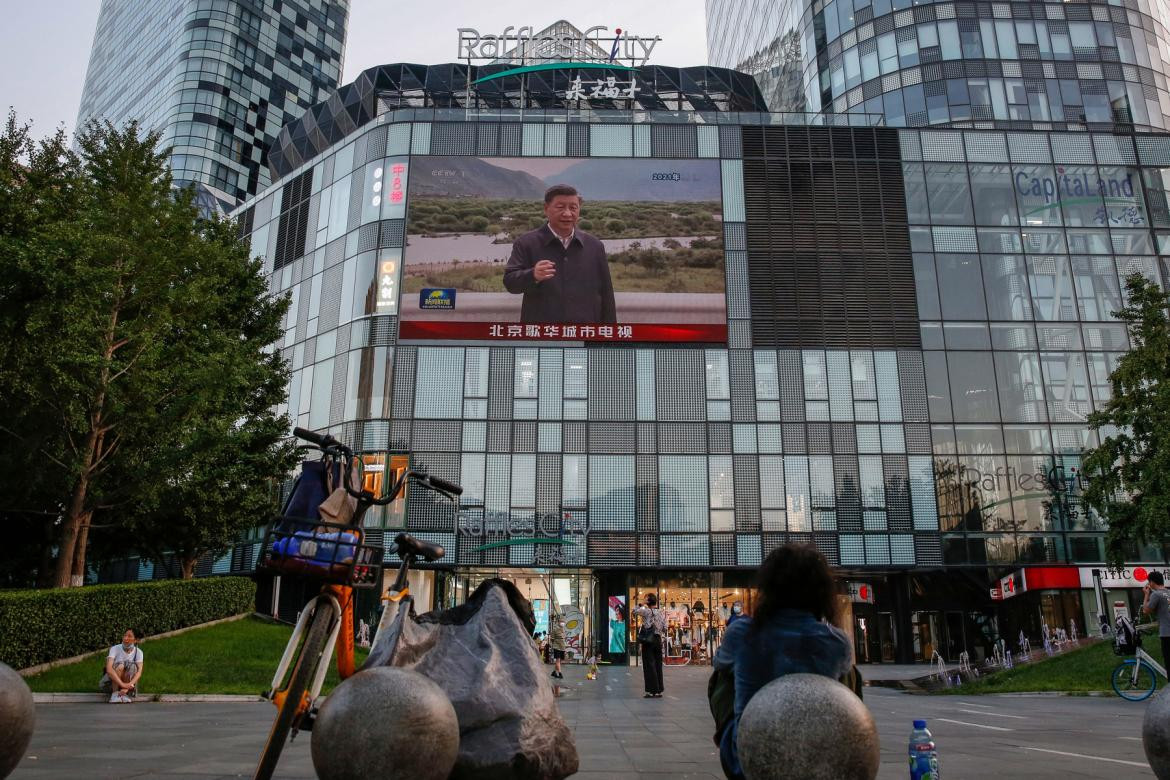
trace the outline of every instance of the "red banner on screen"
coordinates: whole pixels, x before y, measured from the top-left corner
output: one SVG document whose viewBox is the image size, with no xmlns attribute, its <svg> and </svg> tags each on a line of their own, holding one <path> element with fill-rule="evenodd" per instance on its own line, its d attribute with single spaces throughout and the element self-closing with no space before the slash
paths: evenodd
<svg viewBox="0 0 1170 780">
<path fill-rule="evenodd" d="M 518 324 L 483 322 L 413 321 L 400 321 L 400 340 L 520 341 L 654 342 L 699 342 L 726 343 L 728 327 L 724 324 L 653 324 L 637 323 L 618 325 Z"/>
</svg>

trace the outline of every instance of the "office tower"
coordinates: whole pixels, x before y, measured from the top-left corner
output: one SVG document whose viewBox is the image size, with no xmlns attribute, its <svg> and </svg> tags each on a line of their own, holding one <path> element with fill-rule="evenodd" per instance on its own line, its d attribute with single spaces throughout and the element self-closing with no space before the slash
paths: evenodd
<svg viewBox="0 0 1170 780">
<path fill-rule="evenodd" d="M 136 119 L 144 130 L 161 131 L 161 145 L 172 148 L 171 162 L 176 184 L 198 183 L 201 203 L 228 209 L 268 184 L 267 150 L 282 126 L 337 87 L 341 76 L 349 0 L 104 0 L 98 21 L 78 118 L 78 125 L 95 118 L 119 124 Z"/>
<path fill-rule="evenodd" d="M 866 113 L 882 115 L 887 126 L 930 126 L 1052 130 L 1170 129 L 1170 100 L 1166 80 L 1170 65 L 1166 20 L 1170 15 L 1163 0 L 1137 0 L 1127 4 L 1098 2 L 995 2 L 987 0 L 911 4 L 910 0 L 752 0 L 707 0 L 708 59 L 712 65 L 734 68 L 756 76 L 772 111 L 805 111 L 829 114 Z"/>
</svg>

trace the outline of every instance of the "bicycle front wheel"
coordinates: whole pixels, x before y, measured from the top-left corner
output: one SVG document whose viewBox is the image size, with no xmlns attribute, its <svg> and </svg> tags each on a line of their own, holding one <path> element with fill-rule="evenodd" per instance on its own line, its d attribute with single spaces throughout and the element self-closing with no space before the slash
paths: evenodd
<svg viewBox="0 0 1170 780">
<path fill-rule="evenodd" d="M 1154 693 L 1157 683 L 1156 673 L 1148 664 L 1134 660 L 1125 660 L 1114 669 L 1111 680 L 1114 691 L 1123 698 L 1130 701 L 1142 701 Z"/>
<path fill-rule="evenodd" d="M 309 683 L 322 660 L 322 656 L 330 631 L 333 615 L 325 598 L 314 601 L 315 611 L 285 691 L 285 697 L 280 705 L 262 754 L 254 774 L 254 780 L 270 780 L 273 774 L 297 713 L 298 708 Z"/>
</svg>

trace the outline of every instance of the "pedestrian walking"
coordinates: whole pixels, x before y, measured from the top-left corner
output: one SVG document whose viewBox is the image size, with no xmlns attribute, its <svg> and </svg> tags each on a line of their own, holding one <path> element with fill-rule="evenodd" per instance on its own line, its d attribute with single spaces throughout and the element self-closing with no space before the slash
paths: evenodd
<svg viewBox="0 0 1170 780">
<path fill-rule="evenodd" d="M 637 635 L 641 653 L 644 674 L 645 698 L 661 698 L 664 692 L 663 671 L 663 648 L 666 629 L 666 621 L 664 613 L 658 609 L 658 600 L 656 594 L 647 594 L 645 605 L 639 605 L 634 613 L 643 621 Z"/>
<path fill-rule="evenodd" d="M 555 667 L 551 675 L 555 679 L 563 679 L 562 666 L 566 651 L 565 628 L 564 618 L 555 609 L 550 614 L 550 629 L 548 633 L 551 656 Z"/>
</svg>

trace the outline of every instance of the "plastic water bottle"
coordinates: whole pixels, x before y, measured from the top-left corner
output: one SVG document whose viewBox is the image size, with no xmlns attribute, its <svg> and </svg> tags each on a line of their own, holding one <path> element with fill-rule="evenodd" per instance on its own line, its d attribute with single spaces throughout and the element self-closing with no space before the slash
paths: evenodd
<svg viewBox="0 0 1170 780">
<path fill-rule="evenodd" d="M 940 780 L 939 764 L 934 740 L 925 720 L 914 720 L 913 729 L 909 739 L 909 753 L 910 775 L 911 780 Z"/>
</svg>

